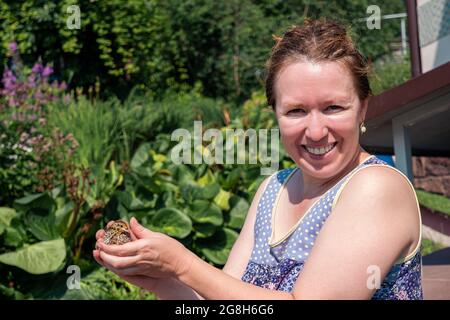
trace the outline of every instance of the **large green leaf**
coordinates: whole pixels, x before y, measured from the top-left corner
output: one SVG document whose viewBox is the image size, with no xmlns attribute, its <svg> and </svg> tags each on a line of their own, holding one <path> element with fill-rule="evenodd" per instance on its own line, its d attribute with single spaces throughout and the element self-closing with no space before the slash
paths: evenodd
<svg viewBox="0 0 450 320">
<path fill-rule="evenodd" d="M 0 255 L 0 262 L 9 265 L 15 266 L 24 270 L 32 274 L 43 274 L 56 271 L 61 267 L 66 257 L 66 248 L 64 239 L 55 239 L 57 240 L 45 241 L 24 247 L 14 252 L 11 252 Z"/>
<path fill-rule="evenodd" d="M 17 214 L 15 210 L 11 208 L 4 207 L 0 207 L 0 224 L 2 224 L 5 226 L 10 226 L 11 221 Z"/>
<path fill-rule="evenodd" d="M 201 251 L 209 261 L 219 265 L 224 265 L 227 260 L 233 245 L 239 235 L 235 231 L 225 228 L 215 233 L 212 237 L 205 239 L 200 239 L 197 241 L 197 245 Z"/>
<path fill-rule="evenodd" d="M 174 208 L 163 208 L 156 213 L 152 218 L 150 223 L 152 228 L 156 230 L 178 238 L 183 238 L 189 235 L 192 229 L 192 222 L 188 216 L 179 210 Z"/>
<path fill-rule="evenodd" d="M 220 226 L 223 222 L 223 216 L 220 208 L 216 205 L 206 200 L 195 200 L 189 207 L 189 215 L 195 222 L 202 223 L 210 223 L 216 226 Z"/>
<path fill-rule="evenodd" d="M 26 214 L 26 223 L 31 233 L 38 239 L 43 241 L 55 239 L 60 237 L 58 232 L 54 214 L 50 214 L 46 216 L 37 215 L 32 213 Z"/>
<path fill-rule="evenodd" d="M 231 228 L 237 229 L 241 229 L 244 223 L 247 214 L 249 209 L 249 204 L 244 198 L 237 196 L 232 196 L 229 202 L 232 209 L 230 210 L 229 215 L 229 220 L 226 225 Z"/>
</svg>

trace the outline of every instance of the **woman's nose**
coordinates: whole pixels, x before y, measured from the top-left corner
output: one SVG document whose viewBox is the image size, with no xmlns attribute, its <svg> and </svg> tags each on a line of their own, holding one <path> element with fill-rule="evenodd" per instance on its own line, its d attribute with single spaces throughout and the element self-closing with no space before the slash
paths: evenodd
<svg viewBox="0 0 450 320">
<path fill-rule="evenodd" d="M 326 137 L 328 133 L 328 129 L 325 122 L 321 118 L 320 116 L 312 114 L 310 114 L 309 117 L 306 128 L 306 137 L 309 139 L 313 141 L 319 141 Z"/>
</svg>

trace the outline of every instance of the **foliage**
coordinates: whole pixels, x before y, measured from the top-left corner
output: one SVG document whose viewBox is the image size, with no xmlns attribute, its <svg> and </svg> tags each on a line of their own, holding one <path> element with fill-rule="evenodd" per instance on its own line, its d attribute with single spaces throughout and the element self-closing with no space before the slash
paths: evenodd
<svg viewBox="0 0 450 320">
<path fill-rule="evenodd" d="M 49 77 L 53 71 L 52 67 L 48 65 L 44 67 L 41 63 L 36 63 L 32 69 L 23 68 L 17 49 L 16 43 L 11 43 L 9 55 L 12 56 L 12 68 L 5 68 L 2 80 L 3 88 L 0 92 L 0 159 L 2 163 L 0 170 L 0 203 L 10 204 L 13 198 L 22 196 L 26 193 L 47 187 L 52 184 L 57 175 L 61 175 L 64 159 L 58 158 L 56 154 L 70 156 L 76 147 L 76 143 L 70 135 L 66 136 L 62 135 L 57 131 L 45 127 L 46 119 L 46 107 L 49 103 L 63 98 L 63 93 L 66 86 L 64 82 L 60 83 L 56 81 L 50 82 Z M 53 168 L 59 168 L 51 173 L 48 164 Z"/>
<path fill-rule="evenodd" d="M 28 64 L 33 62 L 40 56 L 46 61 L 53 61 L 57 76 L 70 80 L 71 87 L 82 87 L 86 90 L 97 83 L 103 88 L 104 95 L 117 94 L 123 99 L 135 85 L 148 90 L 153 97 L 160 97 L 169 89 L 178 92 L 187 91 L 199 83 L 204 95 L 211 97 L 221 97 L 230 100 L 235 98 L 240 102 L 250 97 L 252 91 L 260 89 L 264 78 L 264 63 L 273 44 L 272 34 L 280 35 L 287 28 L 294 24 L 299 24 L 307 17 L 315 18 L 328 17 L 340 20 L 350 26 L 363 53 L 373 61 L 390 51 L 389 43 L 400 34 L 400 20 L 383 20 L 380 29 L 369 30 L 362 18 L 367 17 L 366 9 L 374 3 L 380 7 L 382 15 L 405 12 L 404 1 L 333 0 L 329 1 L 308 1 L 239 0 L 221 1 L 203 0 L 197 1 L 187 0 L 112 0 L 108 1 L 72 0 L 28 0 L 16 1 L 0 0 L 0 19 L 3 31 L 0 38 L 4 50 L 10 42 L 16 41 Z M 65 23 L 72 17 L 67 11 L 68 5 L 79 5 L 81 13 L 81 29 L 69 29 Z"/>
<path fill-rule="evenodd" d="M 421 254 L 424 256 L 432 253 L 441 249 L 445 248 L 445 246 L 429 239 L 422 239 L 421 248 Z"/>
<path fill-rule="evenodd" d="M 201 119 L 204 131 L 211 128 L 218 129 L 223 139 L 229 129 L 276 129 L 276 121 L 261 90 L 264 76 L 263 68 L 273 42 L 272 34 L 280 35 L 289 25 L 301 23 L 305 17 L 337 17 L 349 25 L 363 51 L 373 60 L 389 52 L 388 43 L 398 34 L 399 26 L 385 21 L 381 30 L 369 30 L 358 19 L 364 17 L 369 1 L 256 1 L 114 0 L 110 1 L 0 0 L 0 22 L 2 26 L 0 53 L 4 70 L 0 101 L 0 297 L 11 299 L 154 299 L 153 295 L 127 283 L 103 268 L 98 268 L 91 255 L 97 229 L 104 227 L 109 220 L 137 218 L 146 226 L 174 237 L 211 264 L 220 266 L 224 264 L 242 226 L 255 192 L 265 177 L 261 175 L 261 164 L 174 164 L 171 156 L 175 144 L 170 135 L 175 129 L 184 128 L 191 134 L 191 156 L 213 156 L 206 143 L 194 145 L 193 122 Z M 81 8 L 81 30 L 66 28 L 67 8 L 72 3 Z M 81 290 L 67 290 L 68 265 L 79 265 L 82 275 Z M 385 65 L 376 65 L 379 91 L 385 83 L 396 84 L 402 79 L 389 75 Z M 384 14 L 404 11 L 403 3 L 390 1 L 379 4 Z M 280 169 L 294 165 L 282 148 L 275 147 L 280 153 Z M 237 151 L 238 138 L 228 148 Z M 69 87 L 58 79 L 68 79 Z M 250 158 L 247 150 L 243 158 Z"/>
<path fill-rule="evenodd" d="M 450 200 L 449 198 L 442 195 L 432 193 L 417 189 L 416 192 L 418 199 L 419 203 L 425 207 L 430 209 L 434 211 L 440 212 L 447 215 L 450 215 Z"/>
<path fill-rule="evenodd" d="M 377 61 L 373 66 L 373 71 L 370 76 L 370 82 L 372 90 L 375 96 L 381 93 L 405 82 L 411 78 L 411 67 L 409 58 L 409 54 L 400 56 L 388 55 Z"/>
<path fill-rule="evenodd" d="M 156 299 L 155 295 L 128 283 L 113 273 L 108 270 L 103 268 L 98 268 L 81 278 L 80 289 L 67 290 L 62 297 L 57 297 L 64 300 L 152 300 Z"/>
</svg>

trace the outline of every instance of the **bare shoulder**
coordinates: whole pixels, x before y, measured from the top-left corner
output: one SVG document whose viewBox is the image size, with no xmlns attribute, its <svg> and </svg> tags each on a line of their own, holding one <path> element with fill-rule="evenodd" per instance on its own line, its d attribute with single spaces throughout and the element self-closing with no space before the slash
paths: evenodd
<svg viewBox="0 0 450 320">
<path fill-rule="evenodd" d="M 366 201 L 371 198 L 377 199 L 380 204 L 392 205 L 391 200 L 395 200 L 395 202 L 401 205 L 413 205 L 413 207 L 417 207 L 415 193 L 413 188 L 406 176 L 396 169 L 392 167 L 384 165 L 369 165 L 358 170 L 352 175 L 343 189 L 340 198 L 349 198 L 353 201 L 360 201 L 363 199 Z"/>
<path fill-rule="evenodd" d="M 420 238 L 420 210 L 418 206 L 416 195 L 412 185 L 406 177 L 399 171 L 391 167 L 383 165 L 371 165 L 358 170 L 353 175 L 342 189 L 340 194 L 336 197 L 333 210 L 340 215 L 354 218 L 360 221 L 365 220 L 370 221 L 371 225 L 378 226 L 377 230 L 382 234 L 391 233 L 396 235 L 398 241 L 405 241 L 410 244 L 406 253 L 413 251 Z"/>
</svg>

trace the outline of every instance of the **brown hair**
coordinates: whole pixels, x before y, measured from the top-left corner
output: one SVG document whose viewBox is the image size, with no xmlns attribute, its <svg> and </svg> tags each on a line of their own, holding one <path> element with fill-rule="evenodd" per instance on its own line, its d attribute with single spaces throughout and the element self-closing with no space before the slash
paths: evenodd
<svg viewBox="0 0 450 320">
<path fill-rule="evenodd" d="M 355 88 L 361 101 L 372 95 L 372 93 L 368 79 L 369 67 L 368 62 L 355 46 L 351 38 L 347 33 L 346 29 L 340 24 L 336 22 L 328 20 L 306 20 L 303 26 L 294 26 L 287 31 L 282 38 L 275 37 L 276 43 L 272 50 L 271 56 L 267 62 L 266 95 L 268 103 L 274 110 L 276 100 L 274 87 L 277 76 L 283 67 L 290 63 L 300 60 L 306 60 L 314 62 L 327 61 L 343 62 L 354 78 Z"/>
</svg>

